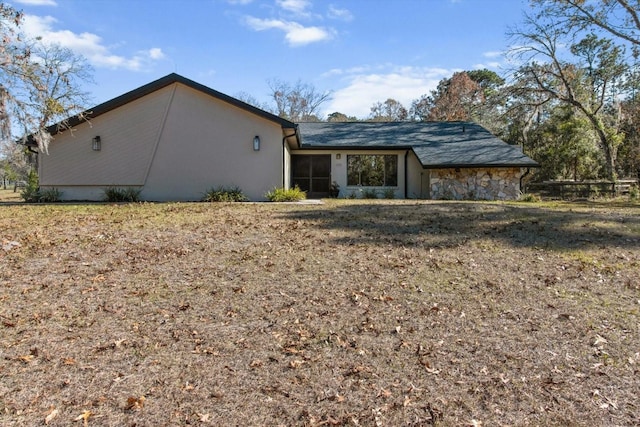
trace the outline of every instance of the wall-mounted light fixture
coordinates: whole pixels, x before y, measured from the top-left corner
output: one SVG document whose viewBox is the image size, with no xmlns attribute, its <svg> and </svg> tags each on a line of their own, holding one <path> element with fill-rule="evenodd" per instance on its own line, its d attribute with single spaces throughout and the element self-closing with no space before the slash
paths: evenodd
<svg viewBox="0 0 640 427">
<path fill-rule="evenodd" d="M 337 160 L 341 159 L 341 154 L 339 153 L 336 154 L 336 159 L 339 159 Z"/>
<path fill-rule="evenodd" d="M 260 149 L 260 138 L 259 136 L 255 136 L 253 140 L 253 150 L 255 151 L 259 151 Z"/>
<path fill-rule="evenodd" d="M 92 138 L 92 147 L 93 151 L 100 151 L 101 149 L 101 137 L 99 136 L 94 136 L 96 137 Z"/>
</svg>

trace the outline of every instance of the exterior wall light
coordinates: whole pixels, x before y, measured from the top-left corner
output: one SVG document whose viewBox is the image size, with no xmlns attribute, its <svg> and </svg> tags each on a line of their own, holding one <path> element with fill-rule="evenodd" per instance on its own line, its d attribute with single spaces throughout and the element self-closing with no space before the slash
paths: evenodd
<svg viewBox="0 0 640 427">
<path fill-rule="evenodd" d="M 260 138 L 259 136 L 255 136 L 253 140 L 253 150 L 255 151 L 259 151 L 260 149 Z"/>
<path fill-rule="evenodd" d="M 101 137 L 99 136 L 95 136 L 92 140 L 92 147 L 93 151 L 100 151 L 101 149 Z"/>
</svg>

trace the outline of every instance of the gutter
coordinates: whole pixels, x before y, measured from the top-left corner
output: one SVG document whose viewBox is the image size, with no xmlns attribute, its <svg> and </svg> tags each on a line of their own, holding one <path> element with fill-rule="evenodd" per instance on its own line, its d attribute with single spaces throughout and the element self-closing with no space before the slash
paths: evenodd
<svg viewBox="0 0 640 427">
<path fill-rule="evenodd" d="M 405 153 L 404 160 L 404 199 L 408 199 L 408 157 L 409 151 L 408 149 Z"/>
</svg>

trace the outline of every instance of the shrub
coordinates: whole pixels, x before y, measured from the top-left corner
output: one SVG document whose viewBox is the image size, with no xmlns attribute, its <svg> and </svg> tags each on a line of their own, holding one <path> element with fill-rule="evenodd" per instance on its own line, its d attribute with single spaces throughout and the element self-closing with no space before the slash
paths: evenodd
<svg viewBox="0 0 640 427">
<path fill-rule="evenodd" d="M 239 187 L 230 187 L 228 188 L 221 186 L 209 189 L 205 194 L 202 200 L 206 202 L 243 202 L 248 200 Z"/>
<path fill-rule="evenodd" d="M 21 192 L 21 196 L 25 202 L 36 203 L 40 201 L 40 197 L 39 180 L 36 171 L 32 169 L 28 174 L 26 186 L 24 188 Z"/>
<path fill-rule="evenodd" d="M 391 188 L 386 188 L 383 193 L 383 197 L 386 199 L 395 199 L 395 190 Z"/>
<path fill-rule="evenodd" d="M 338 197 L 340 192 L 340 188 L 339 184 L 336 183 L 338 182 L 333 181 L 330 188 L 330 195 L 332 198 L 336 198 Z"/>
<path fill-rule="evenodd" d="M 130 187 L 107 187 L 104 191 L 104 200 L 108 202 L 138 202 L 141 189 Z"/>
<path fill-rule="evenodd" d="M 275 188 L 264 195 L 269 201 L 274 202 L 293 202 L 302 200 L 306 199 L 306 193 L 297 186 L 293 188 L 288 189 L 280 188 Z"/>
<path fill-rule="evenodd" d="M 362 198 L 365 199 L 376 199 L 378 198 L 378 194 L 376 190 L 374 189 L 363 189 L 362 192 Z"/>
<path fill-rule="evenodd" d="M 61 191 L 55 188 L 48 188 L 50 189 L 40 190 L 39 201 L 45 203 L 50 203 L 59 202 L 61 197 L 62 193 Z"/>
<path fill-rule="evenodd" d="M 640 190 L 638 186 L 639 185 L 632 185 L 629 189 L 629 197 L 631 201 L 636 201 L 640 199 Z"/>
<path fill-rule="evenodd" d="M 530 193 L 523 193 L 525 194 L 521 194 L 518 200 L 522 202 L 528 202 L 533 203 L 542 201 L 540 197 L 534 194 Z"/>
</svg>

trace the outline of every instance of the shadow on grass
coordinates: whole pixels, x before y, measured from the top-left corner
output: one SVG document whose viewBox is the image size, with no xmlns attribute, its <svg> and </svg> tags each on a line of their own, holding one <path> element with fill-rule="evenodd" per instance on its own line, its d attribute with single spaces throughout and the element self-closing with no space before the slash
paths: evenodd
<svg viewBox="0 0 640 427">
<path fill-rule="evenodd" d="M 418 202 L 414 204 L 372 203 L 338 204 L 317 209 L 300 209 L 285 213 L 284 217 L 292 220 L 312 222 L 315 227 L 333 232 L 327 234 L 327 238 L 341 244 L 375 243 L 405 246 L 422 245 L 433 247 L 454 247 L 476 240 L 494 240 L 517 247 L 535 247 L 558 250 L 615 247 L 640 248 L 640 206 L 618 206 L 584 203 L 572 205 L 565 204 L 558 208 L 539 205 L 455 202 Z"/>
</svg>

